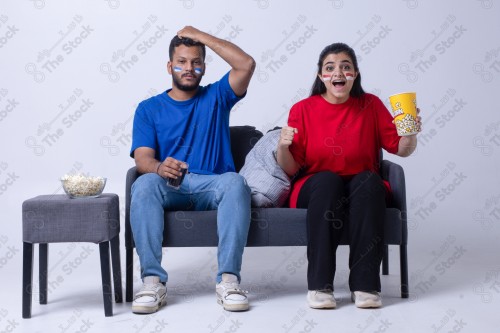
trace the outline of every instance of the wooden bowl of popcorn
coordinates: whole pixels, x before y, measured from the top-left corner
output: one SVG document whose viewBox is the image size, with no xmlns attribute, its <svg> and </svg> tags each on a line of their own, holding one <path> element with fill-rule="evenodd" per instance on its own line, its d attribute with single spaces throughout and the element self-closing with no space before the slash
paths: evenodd
<svg viewBox="0 0 500 333">
<path fill-rule="evenodd" d="M 94 198 L 99 197 L 102 193 L 106 184 L 106 178 L 101 177 L 97 177 L 87 176 L 80 174 L 74 175 L 64 175 L 61 179 L 62 186 L 66 194 L 71 198 Z"/>
</svg>

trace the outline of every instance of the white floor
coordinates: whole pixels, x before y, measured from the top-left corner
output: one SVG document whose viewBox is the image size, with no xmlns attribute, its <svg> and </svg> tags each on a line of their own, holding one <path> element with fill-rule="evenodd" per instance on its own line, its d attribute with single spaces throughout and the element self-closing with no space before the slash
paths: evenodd
<svg viewBox="0 0 500 333">
<path fill-rule="evenodd" d="M 186 248 L 164 249 L 164 265 L 169 268 L 168 305 L 154 315 L 133 315 L 130 303 L 114 304 L 114 317 L 105 317 L 102 303 L 98 246 L 91 244 L 51 244 L 49 250 L 49 296 L 47 305 L 40 305 L 34 298 L 31 319 L 21 319 L 21 282 L 22 246 L 11 246 L 15 260 L 2 262 L 2 301 L 0 307 L 0 332 L 104 332 L 109 329 L 115 332 L 206 332 L 210 333 L 241 332 L 420 332 L 497 332 L 500 325 L 500 265 L 497 258 L 499 251 L 479 251 L 475 254 L 470 246 L 460 247 L 452 237 L 427 250 L 410 245 L 410 299 L 401 299 L 399 295 L 399 255 L 396 247 L 391 247 L 390 275 L 382 277 L 382 291 L 384 306 L 376 310 L 359 310 L 350 302 L 347 284 L 347 247 L 338 248 L 338 270 L 335 282 L 335 293 L 339 307 L 334 310 L 310 310 L 305 303 L 306 286 L 305 273 L 305 247 L 249 248 L 245 251 L 242 287 L 250 291 L 251 310 L 243 313 L 225 312 L 216 302 L 213 279 L 215 268 L 215 248 Z M 137 266 L 134 274 L 136 291 L 139 286 Z M 38 280 L 35 266 L 34 283 Z M 125 263 L 122 251 L 122 268 Z"/>
</svg>

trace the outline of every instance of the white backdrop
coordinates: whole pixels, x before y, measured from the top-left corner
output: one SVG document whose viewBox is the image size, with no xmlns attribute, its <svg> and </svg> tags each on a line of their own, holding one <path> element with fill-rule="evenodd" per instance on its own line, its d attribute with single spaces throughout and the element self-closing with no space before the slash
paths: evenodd
<svg viewBox="0 0 500 333">
<path fill-rule="evenodd" d="M 410 271 L 412 297 L 418 298 L 429 291 L 427 287 L 444 276 L 454 274 L 458 266 L 474 265 L 477 277 L 463 285 L 463 293 L 484 304 L 500 297 L 500 263 L 482 256 L 486 253 L 499 253 L 498 236 L 500 229 L 500 182 L 496 171 L 500 161 L 500 117 L 496 99 L 500 90 L 500 4 L 495 0 L 441 1 L 420 0 L 368 1 L 317 0 L 312 1 L 245 0 L 241 1 L 216 0 L 129 1 L 114 0 L 76 1 L 30 0 L 20 1 L 1 1 L 0 6 L 0 194 L 0 276 L 20 276 L 21 248 L 21 205 L 23 200 L 41 194 L 62 193 L 58 179 L 67 172 L 76 171 L 108 177 L 105 191 L 118 193 L 123 208 L 125 173 L 134 164 L 129 154 L 133 116 L 137 103 L 170 87 L 171 80 L 166 70 L 169 40 L 187 24 L 234 42 L 256 59 L 258 66 L 245 99 L 234 108 L 231 115 L 231 125 L 253 125 L 262 131 L 285 124 L 290 106 L 308 95 L 314 76 L 318 55 L 327 44 L 340 41 L 350 44 L 357 52 L 365 90 L 377 94 L 386 104 L 388 95 L 403 91 L 416 91 L 423 122 L 417 153 L 406 159 L 384 155 L 405 167 L 410 225 Z M 207 72 L 201 84 L 213 82 L 230 68 L 209 50 Z M 411 265 L 415 255 L 423 258 L 417 267 Z"/>
</svg>

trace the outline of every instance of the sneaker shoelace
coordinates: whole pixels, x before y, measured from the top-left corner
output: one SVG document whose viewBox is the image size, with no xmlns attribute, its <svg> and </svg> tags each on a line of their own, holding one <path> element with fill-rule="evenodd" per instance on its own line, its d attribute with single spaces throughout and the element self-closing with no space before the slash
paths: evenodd
<svg viewBox="0 0 500 333">
<path fill-rule="evenodd" d="M 157 284 L 144 284 L 142 288 L 141 287 L 141 291 L 155 291 L 153 290 L 157 289 Z"/>
<path fill-rule="evenodd" d="M 232 282 L 224 282 L 226 283 L 222 283 L 223 289 L 224 287 L 224 292 L 225 296 L 228 296 L 232 294 L 237 294 L 244 295 L 248 294 L 248 291 L 246 290 L 241 289 L 239 286 L 239 284 Z"/>
<path fill-rule="evenodd" d="M 140 291 L 136 294 L 136 299 L 143 296 L 153 296 L 156 300 L 157 296 L 158 288 L 157 284 L 143 284 Z"/>
</svg>

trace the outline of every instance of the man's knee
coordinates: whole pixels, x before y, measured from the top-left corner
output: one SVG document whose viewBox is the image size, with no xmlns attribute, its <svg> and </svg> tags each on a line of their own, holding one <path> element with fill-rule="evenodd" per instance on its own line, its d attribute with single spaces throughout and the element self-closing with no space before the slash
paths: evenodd
<svg viewBox="0 0 500 333">
<path fill-rule="evenodd" d="M 148 173 L 142 175 L 136 179 L 131 188 L 131 196 L 136 197 L 146 195 L 150 195 L 154 190 L 154 188 L 158 188 L 158 185 L 162 178 L 156 174 L 152 173 Z"/>
<path fill-rule="evenodd" d="M 228 172 L 221 175 L 220 174 L 221 179 L 220 181 L 222 186 L 223 186 L 226 191 L 242 191 L 240 190 L 246 191 L 250 194 L 250 189 L 244 177 L 237 173 L 233 172 Z"/>
</svg>

